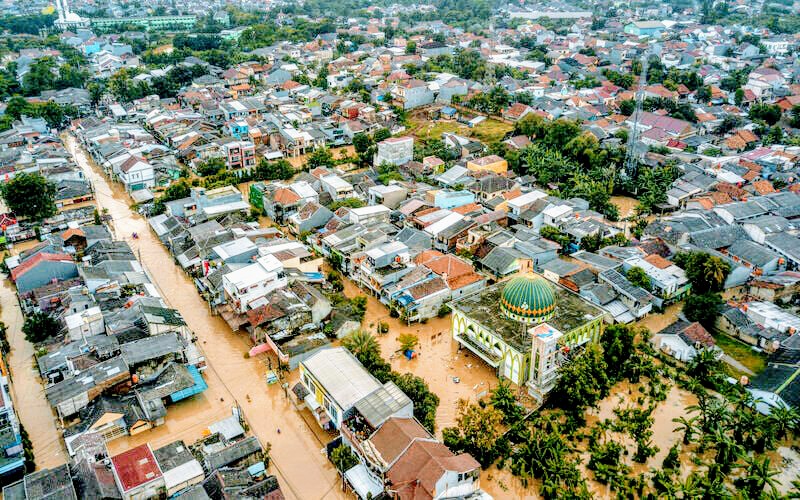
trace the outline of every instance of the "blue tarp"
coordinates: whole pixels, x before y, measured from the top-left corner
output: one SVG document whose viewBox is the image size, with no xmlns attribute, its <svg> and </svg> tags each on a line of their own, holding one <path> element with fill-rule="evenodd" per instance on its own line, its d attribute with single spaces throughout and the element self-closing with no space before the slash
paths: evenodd
<svg viewBox="0 0 800 500">
<path fill-rule="evenodd" d="M 186 367 L 194 379 L 194 385 L 188 388 L 176 392 L 170 395 L 170 399 L 173 403 L 200 393 L 204 392 L 208 387 L 197 367 L 190 365 Z"/>
<path fill-rule="evenodd" d="M 442 108 L 441 109 L 441 114 L 442 114 L 450 116 L 454 116 L 457 112 L 457 110 L 451 107 L 446 106 Z"/>
</svg>

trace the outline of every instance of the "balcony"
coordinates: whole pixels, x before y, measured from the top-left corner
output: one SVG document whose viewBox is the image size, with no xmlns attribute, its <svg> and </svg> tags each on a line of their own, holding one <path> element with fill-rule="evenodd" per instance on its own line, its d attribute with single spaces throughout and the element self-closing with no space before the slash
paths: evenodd
<svg viewBox="0 0 800 500">
<path fill-rule="evenodd" d="M 494 368 L 498 367 L 502 358 L 482 344 L 468 335 L 460 334 L 455 337 L 459 342 L 485 361 L 487 363 Z"/>
</svg>

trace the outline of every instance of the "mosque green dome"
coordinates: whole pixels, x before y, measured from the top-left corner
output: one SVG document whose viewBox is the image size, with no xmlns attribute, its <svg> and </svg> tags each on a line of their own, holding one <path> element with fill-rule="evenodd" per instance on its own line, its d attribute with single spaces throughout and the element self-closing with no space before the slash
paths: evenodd
<svg viewBox="0 0 800 500">
<path fill-rule="evenodd" d="M 500 306 L 502 312 L 511 319 L 525 323 L 538 323 L 548 320 L 553 314 L 555 310 L 555 298 L 553 290 L 546 280 L 531 274 L 514 278 L 506 284 L 501 293 Z"/>
</svg>

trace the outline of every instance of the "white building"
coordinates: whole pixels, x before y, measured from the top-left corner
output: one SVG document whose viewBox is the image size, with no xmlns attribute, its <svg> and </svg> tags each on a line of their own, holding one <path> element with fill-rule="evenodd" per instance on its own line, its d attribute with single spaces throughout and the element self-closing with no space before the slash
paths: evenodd
<svg viewBox="0 0 800 500">
<path fill-rule="evenodd" d="M 287 280 L 283 266 L 279 260 L 273 255 L 266 255 L 257 259 L 255 263 L 224 275 L 222 283 L 226 298 L 232 309 L 241 314 L 248 310 L 259 306 L 258 301 L 274 290 L 287 287 Z"/>
<path fill-rule="evenodd" d="M 413 160 L 413 137 L 408 136 L 406 137 L 391 137 L 378 143 L 377 148 L 377 153 L 374 160 L 374 165 L 379 166 L 383 164 L 387 164 L 397 166 L 405 164 Z"/>
<path fill-rule="evenodd" d="M 331 196 L 334 201 L 339 201 L 345 199 L 354 197 L 354 189 L 352 185 L 334 173 L 320 178 L 321 187 Z"/>
<path fill-rule="evenodd" d="M 69 337 L 73 341 L 79 341 L 85 338 L 105 333 L 105 325 L 103 316 L 100 307 L 94 306 L 90 308 L 64 317 L 66 323 Z"/>
</svg>

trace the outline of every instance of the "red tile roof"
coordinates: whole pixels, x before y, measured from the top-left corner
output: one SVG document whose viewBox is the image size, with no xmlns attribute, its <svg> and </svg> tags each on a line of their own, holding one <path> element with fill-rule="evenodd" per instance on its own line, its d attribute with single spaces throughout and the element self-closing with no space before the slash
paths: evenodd
<svg viewBox="0 0 800 500">
<path fill-rule="evenodd" d="M 281 188 L 276 190 L 274 196 L 274 202 L 279 203 L 283 205 L 289 205 L 297 202 L 300 198 L 295 192 L 287 188 Z"/>
<path fill-rule="evenodd" d="M 123 488 L 123 492 L 127 492 L 136 487 L 150 482 L 162 476 L 160 468 L 148 444 L 144 444 L 112 457 L 111 459 L 116 475 Z"/>
<path fill-rule="evenodd" d="M 72 262 L 73 260 L 69 254 L 63 253 L 47 253 L 44 252 L 37 254 L 22 263 L 11 271 L 11 278 L 15 281 L 21 276 L 38 265 L 40 263 L 44 261 L 58 262 L 59 261 L 67 261 Z"/>
</svg>

